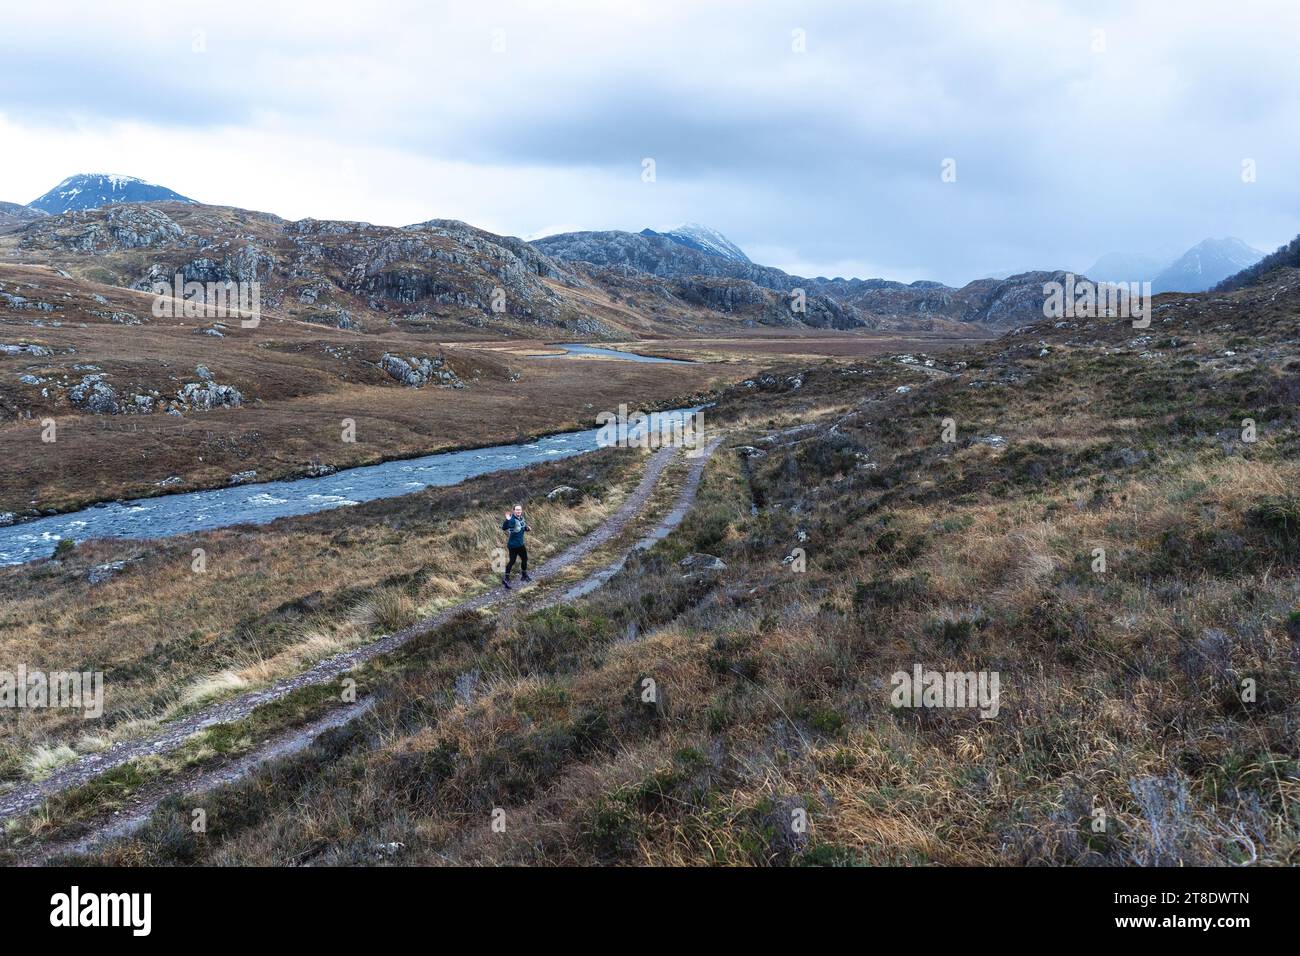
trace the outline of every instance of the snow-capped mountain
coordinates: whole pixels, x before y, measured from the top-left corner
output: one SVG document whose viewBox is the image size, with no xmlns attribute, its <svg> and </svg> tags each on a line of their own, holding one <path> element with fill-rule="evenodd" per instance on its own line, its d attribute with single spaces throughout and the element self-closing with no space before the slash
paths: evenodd
<svg viewBox="0 0 1300 956">
<path fill-rule="evenodd" d="M 737 262 L 749 263 L 751 261 L 741 249 L 717 231 L 696 223 L 686 223 L 674 229 L 662 232 L 657 232 L 648 228 L 641 231 L 642 236 L 662 236 L 680 245 Z"/>
<path fill-rule="evenodd" d="M 54 216 L 72 210 L 90 209 L 117 203 L 134 203 L 168 201 L 191 203 L 196 202 L 164 187 L 149 183 L 134 177 L 103 174 L 78 174 L 66 179 L 47 193 L 27 205 L 31 208 Z"/>
<path fill-rule="evenodd" d="M 1249 246 L 1239 239 L 1230 237 L 1222 239 L 1206 239 L 1189 250 L 1155 277 L 1152 286 L 1153 292 L 1197 292 L 1209 289 L 1225 279 L 1254 264 L 1264 257 L 1263 253 Z"/>
</svg>

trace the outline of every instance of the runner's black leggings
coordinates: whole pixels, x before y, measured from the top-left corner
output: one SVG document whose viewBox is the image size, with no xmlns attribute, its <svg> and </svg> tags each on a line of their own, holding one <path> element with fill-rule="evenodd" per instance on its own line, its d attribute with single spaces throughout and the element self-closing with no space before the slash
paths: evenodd
<svg viewBox="0 0 1300 956">
<path fill-rule="evenodd" d="M 528 564 L 528 556 L 526 546 L 509 546 L 509 557 L 505 572 L 505 576 L 509 577 L 517 557 L 520 561 L 522 574 L 527 574 Z"/>
</svg>

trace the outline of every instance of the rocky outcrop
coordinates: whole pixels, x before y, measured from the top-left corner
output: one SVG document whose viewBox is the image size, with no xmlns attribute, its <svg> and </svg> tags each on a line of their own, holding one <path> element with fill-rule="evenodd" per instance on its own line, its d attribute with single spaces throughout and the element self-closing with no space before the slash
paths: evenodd
<svg viewBox="0 0 1300 956">
<path fill-rule="evenodd" d="M 747 320 L 752 324 L 784 326 L 803 326 L 844 330 L 864 327 L 869 324 L 853 306 L 839 302 L 827 296 L 809 292 L 777 292 L 757 285 L 749 280 L 712 277 L 694 277 L 675 281 L 671 288 L 676 297 L 690 304 Z"/>
<path fill-rule="evenodd" d="M 33 222 L 24 232 L 20 245 L 25 249 L 48 249 L 61 247 L 72 251 L 89 252 L 130 249 L 158 248 L 178 242 L 185 235 L 181 226 L 159 209 L 147 206 L 125 205 L 109 207 L 105 210 L 75 211 Z"/>
<path fill-rule="evenodd" d="M 49 356 L 53 354 L 52 350 L 46 347 L 33 344 L 23 343 L 17 344 L 0 344 L 0 354 L 9 355 L 27 355 L 35 357 Z"/>
<path fill-rule="evenodd" d="M 460 388 L 466 387 L 451 369 L 446 367 L 445 362 L 441 357 L 436 358 L 411 356 L 406 358 L 386 352 L 378 364 L 381 369 L 392 378 L 409 387 L 420 388 L 432 381 L 441 387 Z"/>
<path fill-rule="evenodd" d="M 105 382 L 106 377 L 105 373 L 93 373 L 84 376 L 80 382 L 69 390 L 68 397 L 75 404 L 95 414 L 117 414 L 121 410 L 115 390 Z"/>
<path fill-rule="evenodd" d="M 233 386 L 221 384 L 210 380 L 185 384 L 177 393 L 178 400 L 189 408 L 204 410 L 223 407 L 237 407 L 243 404 L 243 394 Z"/>
<path fill-rule="evenodd" d="M 17 311 L 31 310 L 45 312 L 55 312 L 57 307 L 53 304 L 8 292 L 0 291 L 0 304 Z"/>
</svg>

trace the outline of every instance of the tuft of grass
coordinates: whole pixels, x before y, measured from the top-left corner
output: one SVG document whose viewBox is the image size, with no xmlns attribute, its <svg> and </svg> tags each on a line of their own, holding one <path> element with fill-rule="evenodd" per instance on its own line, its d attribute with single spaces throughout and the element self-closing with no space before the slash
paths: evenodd
<svg viewBox="0 0 1300 956">
<path fill-rule="evenodd" d="M 182 707 L 194 706 L 227 694 L 245 689 L 249 682 L 234 671 L 224 671 L 201 679 L 192 684 L 180 695 L 179 702 Z"/>
<path fill-rule="evenodd" d="M 30 779 L 37 781 L 47 778 L 60 767 L 75 760 L 78 753 L 66 744 L 56 744 L 52 746 L 38 745 L 22 761 L 23 770 Z"/>
<path fill-rule="evenodd" d="M 359 602 L 352 612 L 351 620 L 364 630 L 385 633 L 398 631 L 418 620 L 416 605 L 410 596 L 395 589 L 387 588 L 377 590 L 368 597 Z"/>
</svg>

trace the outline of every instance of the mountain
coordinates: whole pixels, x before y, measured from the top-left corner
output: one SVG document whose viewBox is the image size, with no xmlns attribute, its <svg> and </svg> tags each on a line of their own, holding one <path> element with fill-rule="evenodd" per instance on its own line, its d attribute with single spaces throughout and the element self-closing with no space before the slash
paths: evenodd
<svg viewBox="0 0 1300 956">
<path fill-rule="evenodd" d="M 1084 273 L 1095 282 L 1121 283 L 1150 281 L 1171 263 L 1173 256 L 1131 252 L 1111 252 L 1103 255 Z"/>
<path fill-rule="evenodd" d="M 16 237 L 18 250 L 68 274 L 143 292 L 180 273 L 189 282 L 261 282 L 261 303 L 279 317 L 347 329 L 424 331 L 453 325 L 510 336 L 543 328 L 577 337 L 610 338 L 688 331 L 720 333 L 758 327 L 916 331 L 984 335 L 1041 320 L 1044 283 L 1057 275 L 1038 272 L 972 282 L 958 289 L 926 280 L 908 284 L 880 279 L 805 278 L 752 262 L 722 236 L 697 226 L 669 233 L 590 232 L 564 233 L 531 242 L 492 234 L 456 220 L 433 220 L 398 228 L 359 222 L 304 220 L 292 223 L 269 214 L 196 203 L 183 198 L 167 202 L 121 202 L 49 216 L 29 209 L 32 220 L 1 230 Z M 73 202 L 87 195 L 83 185 L 69 179 L 61 191 Z"/>
<path fill-rule="evenodd" d="M 752 262 L 741 249 L 717 231 L 695 223 L 687 223 L 672 230 L 664 232 L 657 232 L 648 228 L 641 231 L 640 235 L 648 237 L 660 236 L 678 244 L 697 251 L 738 262 L 747 263 Z"/>
<path fill-rule="evenodd" d="M 91 209 L 118 203 L 172 202 L 191 203 L 196 202 L 164 187 L 148 183 L 135 177 L 101 174 L 78 174 L 66 179 L 51 190 L 29 204 L 30 208 L 52 215 L 57 215 L 68 211 Z"/>
<path fill-rule="evenodd" d="M 1230 237 L 1222 239 L 1207 239 L 1193 247 L 1155 276 L 1152 287 L 1153 292 L 1198 292 L 1208 290 L 1220 282 L 1255 264 L 1265 255 L 1238 239 Z"/>
<path fill-rule="evenodd" d="M 1250 266 L 1216 285 L 1213 291 L 1220 292 L 1229 292 L 1257 284 L 1272 272 L 1285 268 L 1300 268 L 1300 235 L 1289 243 Z"/>
<path fill-rule="evenodd" d="M 18 204 L 6 202 L 0 202 L 0 230 L 7 231 L 18 227 L 46 215 L 42 211 Z"/>
<path fill-rule="evenodd" d="M 781 270 L 699 250 L 648 230 L 638 234 L 616 231 L 563 233 L 536 240 L 531 244 L 553 259 L 582 264 L 593 283 L 635 290 L 639 273 L 643 294 L 637 301 L 648 306 L 658 297 L 671 296 L 763 324 L 802 324 L 817 327 L 894 329 L 920 331 L 979 331 L 971 326 L 995 330 L 1020 326 L 1042 319 L 1043 282 L 1052 280 L 1054 273 L 1028 272 L 1002 279 L 977 280 L 958 289 L 928 280 L 908 284 L 882 279 L 805 278 Z M 796 319 L 788 308 L 788 299 L 800 289 L 808 299 L 808 311 Z"/>
</svg>

